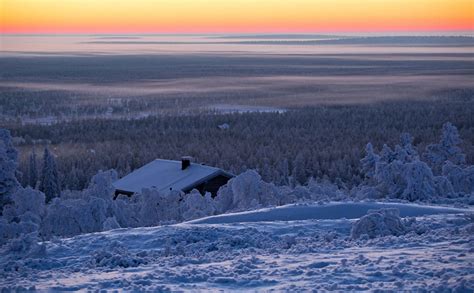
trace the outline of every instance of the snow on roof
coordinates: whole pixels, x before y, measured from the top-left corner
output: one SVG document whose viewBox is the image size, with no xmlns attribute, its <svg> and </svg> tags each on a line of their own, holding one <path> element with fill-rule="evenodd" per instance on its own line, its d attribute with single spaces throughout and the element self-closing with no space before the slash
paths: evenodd
<svg viewBox="0 0 474 293">
<path fill-rule="evenodd" d="M 166 192 L 170 190 L 185 190 L 193 187 L 206 180 L 218 175 L 233 176 L 218 168 L 192 163 L 184 170 L 181 169 L 181 161 L 177 161 L 156 159 L 113 183 L 114 187 L 119 190 L 137 193 L 142 191 L 143 188 L 156 189 L 162 192 Z"/>
</svg>

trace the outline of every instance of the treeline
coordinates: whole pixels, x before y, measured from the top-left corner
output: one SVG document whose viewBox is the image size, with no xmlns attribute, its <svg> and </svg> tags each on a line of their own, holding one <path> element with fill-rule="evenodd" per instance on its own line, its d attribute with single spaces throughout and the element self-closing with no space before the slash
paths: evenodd
<svg viewBox="0 0 474 293">
<path fill-rule="evenodd" d="M 471 165 L 474 161 L 474 149 L 472 145 L 474 138 L 474 102 L 472 98 L 441 100 L 434 102 L 399 102 L 349 106 L 333 106 L 296 109 L 281 113 L 214 114 L 166 117 L 153 117 L 137 120 L 86 120 L 48 126 L 32 125 L 18 126 L 12 129 L 12 135 L 20 138 L 20 156 L 19 179 L 24 186 L 28 185 L 29 155 L 34 147 L 40 154 L 46 140 L 50 142 L 49 149 L 55 155 L 62 189 L 83 189 L 98 170 L 116 169 L 122 176 L 156 158 L 177 159 L 184 155 L 193 156 L 197 162 L 219 167 L 237 174 L 249 169 L 257 169 L 264 180 L 280 185 L 293 184 L 304 184 L 310 178 L 325 178 L 341 186 L 351 187 L 360 183 L 365 178 L 360 169 L 360 160 L 363 156 L 366 143 L 370 140 L 376 150 L 380 150 L 383 144 L 395 145 L 402 132 L 409 132 L 414 137 L 413 144 L 419 154 L 423 153 L 427 144 L 438 141 L 442 124 L 448 120 L 456 125 L 463 140 L 460 146 L 466 155 L 466 163 Z M 217 127 L 226 122 L 230 127 L 225 130 Z"/>
<path fill-rule="evenodd" d="M 77 120 L 97 119 L 136 119 L 142 116 L 195 114 L 203 111 L 207 106 L 211 105 L 227 104 L 231 99 L 234 103 L 251 104 L 251 92 L 247 90 L 211 93 L 197 93 L 190 95 L 179 93 L 155 93 L 151 95 L 137 94 L 130 96 L 116 96 L 106 92 L 98 93 L 80 93 L 75 91 L 59 90 L 30 90 L 12 87 L 0 86 L 1 97 L 0 102 L 0 126 L 10 128 L 24 124 L 40 124 L 47 118 L 52 118 L 52 124 Z"/>
<path fill-rule="evenodd" d="M 59 120 L 70 120 L 77 119 L 82 120 L 92 116 L 99 117 L 104 117 L 112 115 L 119 115 L 134 114 L 148 111 L 151 109 L 167 109 L 176 106 L 177 101 L 174 99 L 166 99 L 155 96 L 152 98 L 145 96 L 136 96 L 128 98 L 103 98 L 97 99 L 97 96 L 89 94 L 83 94 L 72 91 L 60 90 L 23 90 L 18 88 L 8 87 L 0 87 L 2 97 L 0 100 L 0 108 L 1 110 L 0 121 L 6 124 L 8 120 L 19 123 L 24 123 L 30 120 L 39 119 L 43 117 L 51 116 Z M 13 125 L 10 122 L 8 126 Z"/>
<path fill-rule="evenodd" d="M 425 152 L 420 155 L 413 145 L 413 137 L 408 133 L 403 133 L 395 146 L 384 144 L 381 151 L 376 152 L 371 143 L 367 143 L 365 156 L 361 161 L 364 178 L 362 183 L 349 190 L 340 188 L 324 180 L 309 180 L 306 184 L 293 187 L 276 185 L 262 181 L 261 176 L 254 170 L 248 170 L 231 179 L 219 189 L 215 198 L 208 192 L 204 196 L 195 189 L 188 194 L 175 190 L 164 192 L 152 189 L 143 189 L 138 196 L 120 196 L 115 200 L 113 182 L 117 181 L 117 172 L 111 169 L 93 176 L 87 188 L 81 191 L 58 190 L 56 169 L 54 159 L 46 148 L 40 183 L 37 189 L 21 187 L 16 178 L 17 152 L 13 145 L 9 131 L 0 128 L 0 161 L 2 168 L 0 172 L 0 246 L 8 244 L 7 251 L 18 253 L 30 253 L 36 251 L 38 240 L 129 227 L 153 226 L 179 222 L 234 211 L 241 211 L 272 206 L 279 206 L 292 203 L 378 199 L 383 200 L 391 199 L 408 201 L 464 205 L 474 205 L 474 165 L 467 165 L 465 155 L 460 147 L 461 141 L 458 130 L 455 126 L 448 122 L 442 125 L 439 141 L 428 145 Z M 295 172 L 291 177 L 298 176 Z"/>
</svg>

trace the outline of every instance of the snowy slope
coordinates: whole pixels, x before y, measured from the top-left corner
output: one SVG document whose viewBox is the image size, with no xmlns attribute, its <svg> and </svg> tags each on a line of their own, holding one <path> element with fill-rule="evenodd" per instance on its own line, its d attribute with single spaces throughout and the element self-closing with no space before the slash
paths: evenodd
<svg viewBox="0 0 474 293">
<path fill-rule="evenodd" d="M 459 289 L 471 292 L 474 287 L 474 218 L 472 210 L 422 206 L 410 204 L 395 204 L 402 216 L 418 216 L 401 219 L 406 230 L 403 235 L 351 240 L 350 235 L 354 219 L 364 214 L 368 209 L 387 208 L 387 204 L 373 203 L 348 203 L 320 205 L 294 205 L 245 213 L 231 214 L 174 225 L 148 228 L 121 229 L 46 242 L 40 247 L 4 247 L 0 255 L 0 287 L 5 289 L 32 288 L 43 290 L 76 290 L 121 288 L 127 290 L 183 291 L 210 290 L 308 290 L 312 289 L 341 290 L 384 289 L 401 290 L 426 289 L 430 290 Z"/>
<path fill-rule="evenodd" d="M 297 221 L 313 219 L 321 220 L 328 219 L 342 219 L 340 218 L 353 219 L 360 218 L 372 209 L 389 208 L 395 208 L 399 210 L 402 217 L 413 217 L 427 215 L 457 213 L 468 212 L 473 210 L 448 207 L 432 206 L 426 206 L 414 204 L 403 203 L 359 202 L 355 203 L 351 202 L 334 202 L 322 205 L 307 204 L 297 205 L 293 204 L 272 208 L 261 209 L 261 210 L 219 215 L 200 219 L 191 222 L 191 223 L 202 224 L 215 224 L 239 222 L 283 221 Z"/>
</svg>

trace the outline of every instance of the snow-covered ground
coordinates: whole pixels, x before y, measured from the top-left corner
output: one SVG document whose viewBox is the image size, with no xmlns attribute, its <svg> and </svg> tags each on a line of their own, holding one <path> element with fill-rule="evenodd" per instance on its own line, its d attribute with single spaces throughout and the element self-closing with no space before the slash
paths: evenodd
<svg viewBox="0 0 474 293">
<path fill-rule="evenodd" d="M 179 224 L 148 228 L 120 229 L 104 232 L 80 235 L 72 238 L 51 240 L 40 245 L 23 240 L 3 247 L 0 253 L 0 286 L 4 289 L 70 290 L 111 289 L 169 291 L 225 290 L 250 291 L 282 290 L 293 291 L 322 290 L 422 290 L 472 292 L 474 285 L 474 213 L 472 209 L 448 208 L 399 203 L 343 202 L 343 203 L 292 205 L 256 211 L 216 216 Z M 370 209 L 388 209 L 366 215 Z M 363 234 L 354 234 L 353 225 Z M 400 212 L 400 219 L 393 208 Z"/>
<path fill-rule="evenodd" d="M 215 105 L 211 105 L 206 107 L 206 109 L 209 109 L 217 112 L 218 113 L 226 114 L 231 113 L 250 113 L 254 112 L 265 113 L 283 113 L 287 111 L 286 109 L 274 107 L 266 106 L 261 106 L 241 105 L 221 104 L 217 104 Z"/>
</svg>

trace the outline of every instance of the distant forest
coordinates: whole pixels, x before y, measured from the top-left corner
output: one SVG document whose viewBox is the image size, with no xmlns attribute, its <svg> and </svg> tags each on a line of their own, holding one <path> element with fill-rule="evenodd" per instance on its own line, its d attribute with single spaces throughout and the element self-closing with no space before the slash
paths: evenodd
<svg viewBox="0 0 474 293">
<path fill-rule="evenodd" d="M 46 144 L 56 158 L 62 189 L 83 189 L 98 170 L 116 169 L 122 176 L 156 158 L 177 159 L 184 155 L 194 156 L 196 162 L 216 166 L 237 174 L 249 169 L 257 169 L 264 180 L 280 185 L 303 184 L 310 178 L 325 178 L 343 187 L 351 187 L 361 182 L 364 176 L 360 169 L 360 161 L 367 143 L 371 142 L 376 150 L 381 150 L 383 143 L 393 145 L 397 143 L 401 133 L 406 131 L 413 135 L 415 148 L 422 154 L 427 144 L 439 141 L 441 125 L 449 120 L 457 127 L 463 142 L 460 146 L 466 155 L 466 164 L 474 164 L 474 96 L 471 90 L 461 90 L 450 94 L 452 98 L 434 100 L 427 102 L 391 102 L 346 106 L 325 106 L 291 109 L 283 113 L 265 113 L 223 114 L 203 113 L 196 115 L 157 116 L 134 120 L 116 119 L 94 119 L 47 125 L 17 125 L 10 127 L 20 154 L 19 178 L 23 185 L 27 185 L 30 153 L 36 149 L 38 169 L 41 165 L 41 155 Z M 221 129 L 217 126 L 225 123 L 229 124 L 229 129 Z"/>
</svg>

